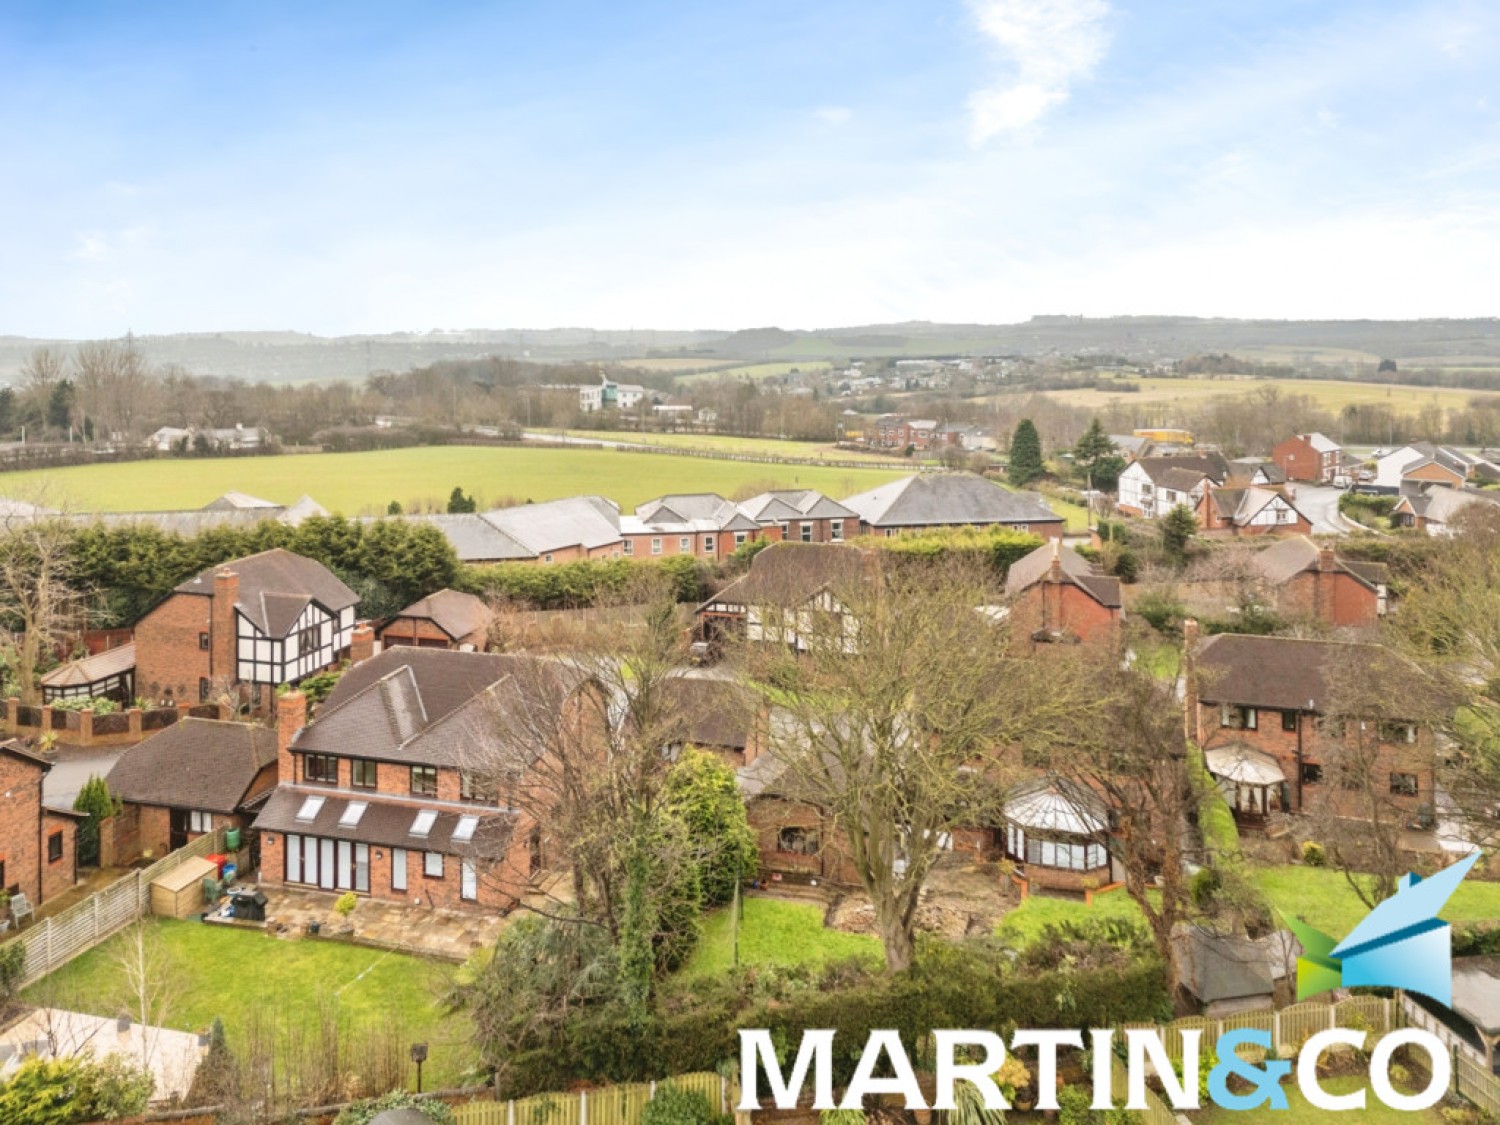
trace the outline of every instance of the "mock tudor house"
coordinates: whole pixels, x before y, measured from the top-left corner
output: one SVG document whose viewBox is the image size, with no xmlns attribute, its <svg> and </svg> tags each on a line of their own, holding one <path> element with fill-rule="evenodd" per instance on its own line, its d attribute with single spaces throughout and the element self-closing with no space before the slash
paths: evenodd
<svg viewBox="0 0 1500 1125">
<path fill-rule="evenodd" d="M 774 536 L 732 502 L 714 493 L 667 495 L 648 501 L 637 508 L 633 517 L 622 517 L 619 523 L 624 555 L 642 559 L 687 555 L 713 560 L 723 559 L 748 542 Z"/>
<path fill-rule="evenodd" d="M 1418 529 L 1431 536 L 1451 536 L 1454 532 L 1453 522 L 1460 514 L 1474 504 L 1500 504 L 1500 498 L 1490 493 L 1435 485 L 1429 485 L 1404 491 L 1392 509 L 1391 519 L 1394 526 Z"/>
<path fill-rule="evenodd" d="M 1190 727 L 1203 750 L 1209 774 L 1215 778 L 1240 823 L 1254 828 L 1275 812 L 1299 813 L 1323 804 L 1342 816 L 1360 815 L 1354 795 L 1331 775 L 1342 755 L 1356 739 L 1369 748 L 1359 760 L 1375 763 L 1365 768 L 1415 823 L 1431 817 L 1435 804 L 1435 757 L 1431 730 L 1399 715 L 1375 714 L 1357 721 L 1347 717 L 1348 701 L 1337 699 L 1340 676 L 1378 685 L 1403 674 L 1399 658 L 1377 645 L 1222 633 L 1199 643 L 1196 621 L 1184 624 L 1189 660 L 1186 698 Z"/>
<path fill-rule="evenodd" d="M 354 892 L 389 901 L 433 907 L 508 910 L 543 859 L 544 829 L 489 782 L 496 754 L 524 767 L 538 758 L 536 748 L 506 739 L 506 723 L 577 707 L 585 677 L 565 663 L 532 657 L 395 646 L 349 669 L 321 706 L 315 722 L 304 726 L 305 699 L 299 692 L 283 697 L 278 715 L 278 784 L 257 817 L 262 883 Z"/>
<path fill-rule="evenodd" d="M 107 859 L 114 864 L 128 863 L 143 855 L 160 856 L 218 828 L 249 827 L 257 799 L 275 787 L 277 780 L 277 733 L 262 725 L 186 717 L 123 752 L 106 777 L 111 793 L 121 801 L 121 812 L 106 821 L 100 844 Z"/>
<path fill-rule="evenodd" d="M 1226 481 L 1231 473 L 1228 463 L 1220 454 L 1195 454 L 1179 456 L 1145 456 L 1134 461 L 1119 475 L 1117 507 L 1124 514 L 1150 519 L 1161 518 L 1175 507 L 1183 505 L 1196 510 L 1209 489 Z"/>
<path fill-rule="evenodd" d="M 34 906 L 51 900 L 72 887 L 76 881 L 75 839 L 77 824 L 84 816 L 69 809 L 52 808 L 44 803 L 43 781 L 52 764 L 15 741 L 0 742 L 0 887 L 15 895 L 24 894 Z"/>
<path fill-rule="evenodd" d="M 1322 434 L 1314 432 L 1292 436 L 1272 448 L 1272 460 L 1284 473 L 1287 480 L 1325 484 L 1331 484 L 1340 473 L 1342 447 Z"/>
<path fill-rule="evenodd" d="M 1112 635 L 1124 617 L 1120 579 L 1097 574 L 1092 563 L 1055 539 L 1024 556 L 1011 566 L 1006 581 L 1010 620 L 1036 643 L 1063 640 L 1087 641 Z"/>
<path fill-rule="evenodd" d="M 479 598 L 470 594 L 445 588 L 418 601 L 400 611 L 376 630 L 376 636 L 384 646 L 409 645 L 420 647 L 484 650 L 495 613 Z"/>
<path fill-rule="evenodd" d="M 763 528 L 776 528 L 782 541 L 810 543 L 842 542 L 859 534 L 860 520 L 853 510 L 815 490 L 782 490 L 762 493 L 739 504 L 740 510 Z"/>
<path fill-rule="evenodd" d="M 1311 522 L 1282 491 L 1259 487 L 1218 487 L 1206 482 L 1197 504 L 1195 514 L 1202 532 L 1211 535 L 1307 534 L 1311 532 Z"/>
<path fill-rule="evenodd" d="M 1061 538 L 1065 522 L 1037 492 L 1011 492 L 973 473 L 930 473 L 902 478 L 843 500 L 843 505 L 859 517 L 862 533 L 889 537 L 939 528 L 1001 526 L 1047 538 Z"/>
<path fill-rule="evenodd" d="M 845 620 L 843 628 L 851 639 L 856 628 L 839 597 L 839 589 L 861 581 L 878 560 L 869 551 L 845 544 L 806 544 L 776 542 L 756 554 L 748 571 L 698 607 L 694 631 L 699 640 L 714 644 L 734 639 L 784 645 L 795 651 L 805 651 L 815 615 L 828 615 Z"/>
<path fill-rule="evenodd" d="M 135 690 L 144 698 L 181 703 L 207 701 L 227 690 L 240 706 L 262 713 L 271 707 L 274 688 L 337 666 L 349 651 L 359 597 L 320 563 L 278 548 L 210 568 L 177 586 L 169 596 L 146 614 L 136 626 Z"/>
</svg>

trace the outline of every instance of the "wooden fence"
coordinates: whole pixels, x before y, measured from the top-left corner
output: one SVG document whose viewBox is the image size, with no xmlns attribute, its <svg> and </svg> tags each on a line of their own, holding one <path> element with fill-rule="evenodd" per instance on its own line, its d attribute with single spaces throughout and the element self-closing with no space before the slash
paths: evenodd
<svg viewBox="0 0 1500 1125">
<path fill-rule="evenodd" d="M 108 938 L 150 910 L 150 882 L 190 858 L 222 852 L 224 848 L 224 828 L 197 838 L 148 867 L 134 871 L 72 907 L 29 926 L 12 940 L 25 948 L 25 965 L 21 987 L 35 982 Z"/>
<path fill-rule="evenodd" d="M 545 1094 L 502 1102 L 476 1102 L 454 1107 L 457 1125 L 638 1125 L 645 1106 L 655 1095 L 659 1087 L 670 1084 L 682 1089 L 703 1094 L 719 1115 L 731 1114 L 738 1095 L 728 1079 L 710 1071 L 673 1077 L 660 1083 L 623 1084 L 586 1092 Z"/>
<path fill-rule="evenodd" d="M 1217 1019 L 1202 1017 L 1185 1017 L 1165 1026 L 1147 1023 L 1127 1023 L 1123 1028 L 1159 1030 L 1168 1055 L 1176 1061 L 1182 1057 L 1182 1031 L 1196 1029 L 1202 1031 L 1201 1043 L 1210 1046 L 1225 1032 L 1247 1028 L 1269 1031 L 1278 1056 L 1290 1058 L 1313 1033 L 1338 1027 L 1360 1028 L 1377 1037 L 1399 1026 L 1394 1000 L 1371 996 L 1355 996 L 1334 1004 L 1307 1002 L 1275 1011 L 1255 1011 Z"/>
<path fill-rule="evenodd" d="M 1398 1011 L 1398 1017 L 1404 1024 L 1420 1028 L 1436 1036 L 1448 1049 L 1452 1060 L 1453 1072 L 1450 1091 L 1463 1097 L 1492 1117 L 1500 1117 L 1500 1078 L 1491 1072 L 1479 1052 L 1408 997 L 1403 996 Z"/>
</svg>

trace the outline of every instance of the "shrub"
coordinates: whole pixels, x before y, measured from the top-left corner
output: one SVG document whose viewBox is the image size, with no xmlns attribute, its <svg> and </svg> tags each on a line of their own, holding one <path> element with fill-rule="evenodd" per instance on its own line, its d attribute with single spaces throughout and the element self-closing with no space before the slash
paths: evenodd
<svg viewBox="0 0 1500 1125">
<path fill-rule="evenodd" d="M 1326 853 L 1322 845 L 1314 841 L 1309 840 L 1304 842 L 1301 849 L 1302 861 L 1307 866 L 1320 868 L 1326 866 Z"/>
<path fill-rule="evenodd" d="M 670 1082 L 658 1086 L 655 1095 L 642 1111 L 640 1125 L 711 1125 L 719 1119 L 708 1100 L 702 1093 L 686 1090 Z"/>
<path fill-rule="evenodd" d="M 334 909 L 339 916 L 347 920 L 358 906 L 358 897 L 353 891 L 349 891 L 339 897 L 335 902 Z"/>
<path fill-rule="evenodd" d="M 19 992 L 25 969 L 25 945 L 19 941 L 12 941 L 0 947 L 0 1014 L 2 1014 Z"/>
<path fill-rule="evenodd" d="M 405 1091 L 395 1091 L 379 1097 L 358 1102 L 343 1109 L 333 1121 L 333 1125 L 367 1125 L 381 1112 L 391 1109 L 411 1109 L 426 1116 L 437 1125 L 451 1125 L 456 1120 L 452 1109 L 442 1102 L 431 1099 L 425 1099 Z"/>
<path fill-rule="evenodd" d="M 106 715 L 115 713 L 119 711 L 119 705 L 113 700 L 101 697 L 90 697 L 55 700 L 49 705 L 55 710 L 59 710 L 75 712 L 90 712 L 96 715 Z"/>
<path fill-rule="evenodd" d="M 1186 612 L 1185 606 L 1173 593 L 1166 591 L 1149 591 L 1139 598 L 1133 612 L 1159 633 L 1174 636 L 1180 635 L 1184 616 Z"/>
</svg>

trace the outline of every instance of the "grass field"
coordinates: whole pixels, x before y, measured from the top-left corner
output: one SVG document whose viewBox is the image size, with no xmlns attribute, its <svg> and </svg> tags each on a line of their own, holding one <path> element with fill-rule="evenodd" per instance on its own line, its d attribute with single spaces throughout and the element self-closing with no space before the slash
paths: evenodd
<svg viewBox="0 0 1500 1125">
<path fill-rule="evenodd" d="M 1240 397 L 1268 387 L 1275 387 L 1284 395 L 1310 396 L 1323 409 L 1335 413 L 1350 405 L 1386 404 L 1403 413 L 1412 413 L 1432 403 L 1449 410 L 1463 409 L 1473 398 L 1496 398 L 1495 393 L 1451 388 L 1431 388 L 1320 380 L 1306 380 L 1192 377 L 1188 378 L 1128 377 L 1117 380 L 1123 386 L 1139 387 L 1137 392 L 1087 389 L 1046 392 L 1050 397 L 1079 407 L 1100 409 L 1114 402 L 1139 404 L 1171 402 L 1197 406 L 1217 397 Z"/>
<path fill-rule="evenodd" d="M 812 903 L 790 902 L 769 898 L 749 897 L 743 900 L 743 916 L 739 932 L 739 958 L 741 965 L 778 965 L 820 964 L 857 957 L 875 964 L 884 963 L 880 944 L 874 937 L 824 928 L 822 907 Z M 717 976 L 729 970 L 734 962 L 734 938 L 731 908 L 723 908 L 706 917 L 701 941 L 680 975 L 685 979 Z"/>
<path fill-rule="evenodd" d="M 665 450 L 687 449 L 774 456 L 792 458 L 842 461 L 857 460 L 911 466 L 911 460 L 880 453 L 837 449 L 832 443 L 718 434 L 678 433 L 637 433 L 626 431 L 595 431 L 570 429 L 533 431 L 545 434 L 557 434 L 584 439 L 644 445 Z"/>
<path fill-rule="evenodd" d="M 205 1030 L 215 1017 L 223 1019 L 230 1048 L 243 1043 L 255 1018 L 298 1019 L 313 1028 L 320 996 L 336 1000 L 339 1014 L 355 1028 L 389 1027 L 406 1042 L 427 1041 L 431 1050 L 424 1077 L 432 1087 L 455 1085 L 472 1062 L 471 1027 L 466 1017 L 444 1013 L 436 999 L 457 968 L 442 963 L 335 942 L 276 940 L 261 932 L 164 919 L 158 921 L 162 962 L 174 983 L 163 1021 L 167 1026 L 192 1031 Z M 117 954 L 118 937 L 87 952 L 26 991 L 25 1000 L 111 1017 L 130 1007 Z"/>
<path fill-rule="evenodd" d="M 52 507 L 65 500 L 81 511 L 195 509 L 231 489 L 288 505 L 307 493 L 331 511 L 354 515 L 383 512 L 391 499 L 411 510 L 445 500 L 455 485 L 476 497 L 482 507 L 505 501 L 540 501 L 586 494 L 604 494 L 628 511 L 641 502 L 666 493 L 704 491 L 731 496 L 747 486 L 816 489 L 841 498 L 904 475 L 900 469 L 848 469 L 733 462 L 662 454 L 582 449 L 493 448 L 444 446 L 358 453 L 134 462 L 7 474 L 0 480 L 0 496 L 26 499 L 44 489 Z"/>
<path fill-rule="evenodd" d="M 758 380 L 783 376 L 795 370 L 810 374 L 826 371 L 831 368 L 832 363 L 823 359 L 786 362 L 770 362 L 726 367 L 680 375 L 677 380 L 678 384 L 722 378 Z"/>
</svg>

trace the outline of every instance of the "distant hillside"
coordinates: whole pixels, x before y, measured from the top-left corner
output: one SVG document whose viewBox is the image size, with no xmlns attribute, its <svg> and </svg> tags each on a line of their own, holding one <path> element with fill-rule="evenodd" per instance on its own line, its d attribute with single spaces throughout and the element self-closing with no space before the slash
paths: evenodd
<svg viewBox="0 0 1500 1125">
<path fill-rule="evenodd" d="M 985 326 L 915 322 L 802 331 L 770 327 L 738 331 L 596 330 L 585 328 L 482 330 L 325 338 L 296 332 L 230 332 L 138 337 L 139 346 L 154 365 L 177 364 L 194 373 L 282 383 L 361 378 L 376 370 L 403 371 L 440 361 L 497 355 L 548 362 L 591 360 L 614 362 L 651 358 L 701 361 L 705 366 L 748 360 L 793 360 L 930 355 L 1121 354 L 1138 360 L 1175 359 L 1198 353 L 1236 351 L 1291 364 L 1358 364 L 1389 357 L 1407 366 L 1500 367 L 1500 319 L 1393 321 L 1281 321 L 1153 317 L 1093 318 L 1041 315 L 1021 324 Z M 34 347 L 68 342 L 0 336 L 0 379 L 11 379 Z"/>
</svg>

